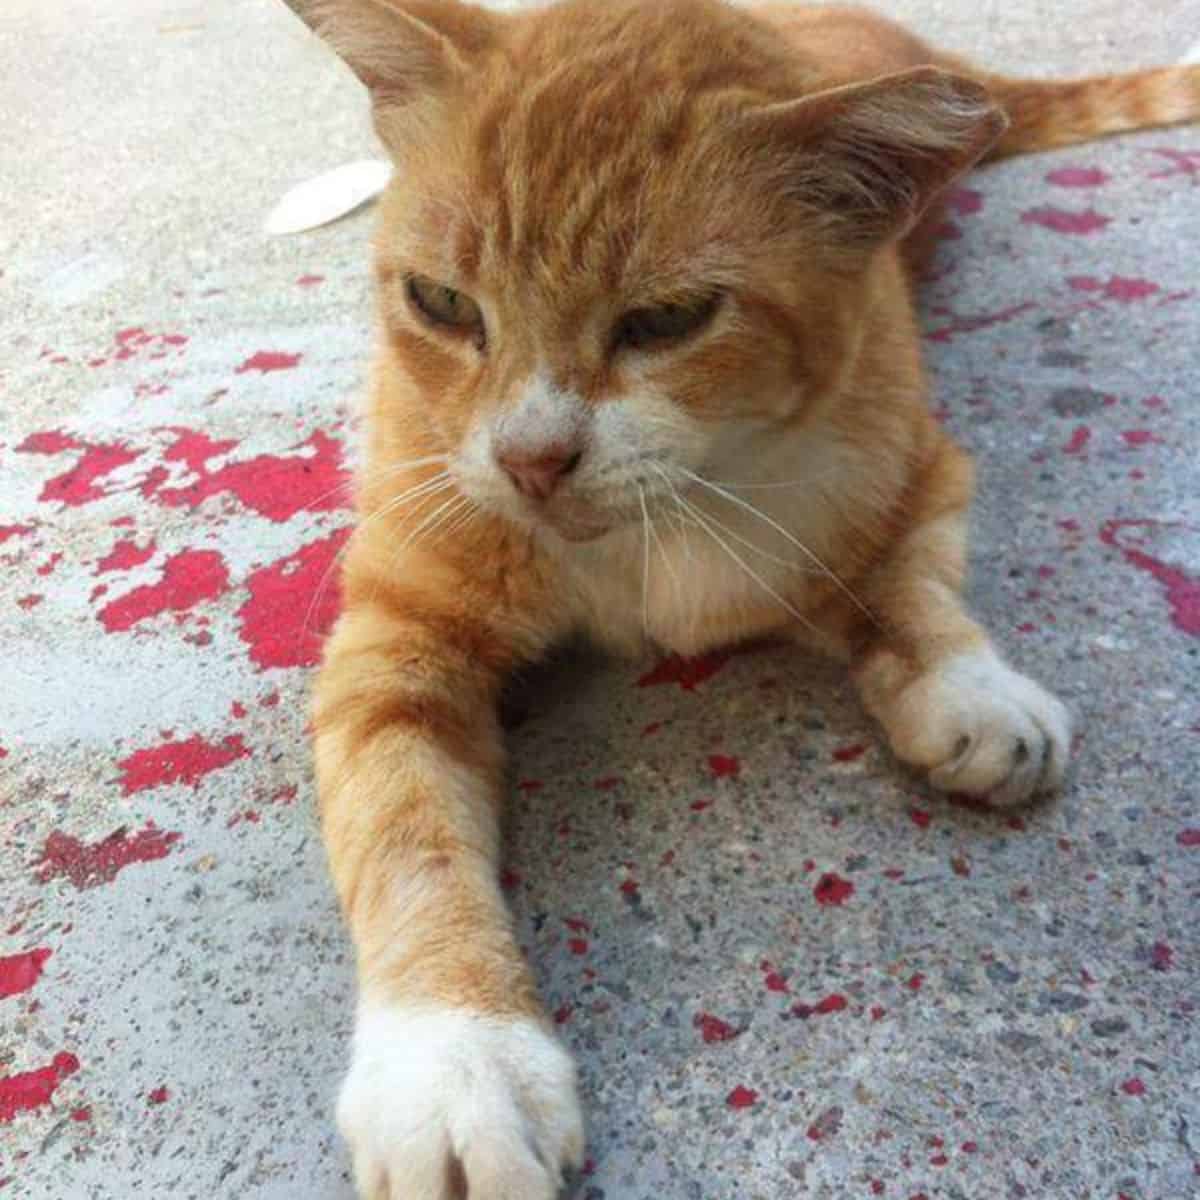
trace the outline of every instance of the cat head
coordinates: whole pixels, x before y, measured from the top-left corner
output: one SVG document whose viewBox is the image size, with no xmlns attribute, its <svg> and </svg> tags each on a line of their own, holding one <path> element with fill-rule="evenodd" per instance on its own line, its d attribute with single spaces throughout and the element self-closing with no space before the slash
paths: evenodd
<svg viewBox="0 0 1200 1200">
<path fill-rule="evenodd" d="M 375 126 L 398 167 L 382 204 L 377 246 L 379 300 L 389 356 L 404 382 L 393 418 L 420 430 L 426 452 L 445 455 L 459 489 L 492 512 L 581 541 L 640 518 L 643 505 L 808 420 L 834 401 L 854 361 L 875 261 L 912 226 L 933 195 L 981 155 L 1003 128 L 1003 118 L 981 86 L 928 67 L 836 90 L 820 90 L 815 66 L 747 12 L 710 0 L 577 0 L 507 16 L 446 0 L 324 0 L 314 22 L 370 90 Z"/>
</svg>

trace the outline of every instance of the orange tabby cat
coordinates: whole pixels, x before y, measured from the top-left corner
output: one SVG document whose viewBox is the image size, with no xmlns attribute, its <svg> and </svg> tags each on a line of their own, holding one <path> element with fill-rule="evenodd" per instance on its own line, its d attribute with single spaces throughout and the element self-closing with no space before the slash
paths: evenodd
<svg viewBox="0 0 1200 1200">
<path fill-rule="evenodd" d="M 960 600 L 972 465 L 930 415 L 906 265 L 941 189 L 979 159 L 1198 115 L 1200 69 L 1183 68 L 1073 84 L 1017 83 L 938 55 L 892 24 L 858 11 L 780 7 L 748 11 L 710 0 L 578 0 L 506 17 L 446 0 L 326 0 L 315 21 L 371 91 L 378 133 L 401 167 L 383 202 L 377 255 L 380 337 L 371 392 L 368 464 L 360 482 L 361 523 L 344 562 L 344 608 L 319 678 L 314 725 L 322 817 L 335 884 L 357 947 L 360 997 L 352 1066 L 339 1104 L 361 1194 L 374 1200 L 545 1200 L 555 1194 L 563 1165 L 579 1162 L 584 1141 L 572 1065 L 543 1015 L 496 879 L 504 755 L 495 704 L 507 674 L 574 630 L 634 652 L 648 643 L 685 655 L 744 638 L 784 634 L 843 658 L 896 755 L 942 788 L 1012 804 L 1060 784 L 1071 738 L 1064 705 L 1006 663 Z"/>
</svg>

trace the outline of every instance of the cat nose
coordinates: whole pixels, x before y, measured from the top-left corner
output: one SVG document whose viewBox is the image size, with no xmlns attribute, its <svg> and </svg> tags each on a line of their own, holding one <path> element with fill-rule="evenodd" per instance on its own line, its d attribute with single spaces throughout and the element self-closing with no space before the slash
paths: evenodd
<svg viewBox="0 0 1200 1200">
<path fill-rule="evenodd" d="M 545 500 L 553 493 L 563 478 L 576 469 L 582 457 L 582 451 L 570 446 L 553 445 L 532 451 L 513 449 L 497 452 L 497 461 L 519 492 L 533 499 Z"/>
</svg>

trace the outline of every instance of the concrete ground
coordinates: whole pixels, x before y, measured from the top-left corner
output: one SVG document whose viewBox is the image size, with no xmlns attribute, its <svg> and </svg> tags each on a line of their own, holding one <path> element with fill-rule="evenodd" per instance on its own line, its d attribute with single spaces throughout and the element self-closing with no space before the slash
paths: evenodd
<svg viewBox="0 0 1200 1200">
<path fill-rule="evenodd" d="M 1010 819 L 947 804 L 896 769 L 838 673 L 781 648 L 693 664 L 614 666 L 568 654 L 518 697 L 506 881 L 551 1011 L 581 1062 L 591 1141 L 581 1200 L 747 1200 L 788 1196 L 1176 1200 L 1200 1194 L 1200 1050 L 1196 1036 L 1200 870 L 1200 405 L 1200 128 L 1143 134 L 993 168 L 959 190 L 925 305 L 928 348 L 946 421 L 982 459 L 972 597 L 1015 661 L 1058 689 L 1083 720 L 1071 786 L 1054 803 Z M 368 214 L 295 239 L 266 240 L 262 216 L 290 183 L 373 150 L 358 87 L 279 3 L 7 1 L 0 17 L 0 327 L 0 855 L 0 1196 L 60 1200 L 90 1197 L 345 1198 L 351 1194 L 330 1103 L 345 1060 L 352 995 L 350 957 L 324 873 L 304 731 L 306 685 L 335 602 L 322 580 L 350 519 L 343 495 L 369 330 Z M 1002 67 L 1064 73 L 1173 60 L 1200 37 L 1200 3 L 894 0 L 887 6 L 932 37 Z"/>
</svg>

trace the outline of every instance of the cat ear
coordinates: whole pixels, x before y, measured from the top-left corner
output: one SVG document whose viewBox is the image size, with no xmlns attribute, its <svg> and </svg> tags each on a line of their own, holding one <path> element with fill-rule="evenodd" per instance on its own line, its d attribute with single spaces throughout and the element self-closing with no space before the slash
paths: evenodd
<svg viewBox="0 0 1200 1200">
<path fill-rule="evenodd" d="M 451 0 L 301 0 L 295 6 L 304 21 L 345 61 L 369 90 L 380 134 L 387 141 L 388 116 L 421 98 L 445 94 L 467 75 L 469 59 L 492 43 L 496 29 L 496 18 L 485 10 Z"/>
<path fill-rule="evenodd" d="M 775 150 L 783 188 L 856 246 L 869 247 L 907 234 L 936 194 L 981 157 L 1009 124 L 1000 107 L 981 84 L 932 67 L 922 67 L 759 109 L 748 116 L 759 148 L 765 143 Z"/>
</svg>

